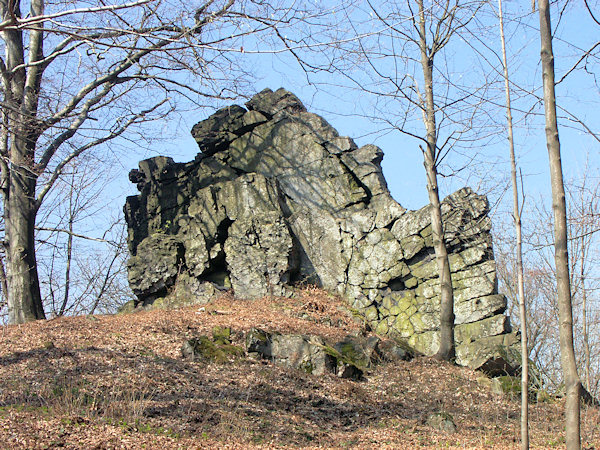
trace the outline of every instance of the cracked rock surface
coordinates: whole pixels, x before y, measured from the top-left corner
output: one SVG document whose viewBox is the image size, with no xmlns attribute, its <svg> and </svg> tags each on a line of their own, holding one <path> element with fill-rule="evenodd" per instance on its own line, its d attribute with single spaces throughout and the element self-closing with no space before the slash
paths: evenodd
<svg viewBox="0 0 600 450">
<path fill-rule="evenodd" d="M 125 207 L 130 255 L 128 266 L 130 284 L 138 299 L 137 306 L 203 303 L 224 290 L 232 289 L 236 297 L 252 299 L 270 295 L 289 295 L 295 283 L 313 283 L 345 298 L 349 306 L 379 334 L 399 339 L 418 352 L 431 356 L 439 346 L 439 290 L 428 206 L 416 211 L 407 211 L 391 197 L 381 170 L 382 150 L 371 144 L 359 148 L 351 138 L 343 137 L 321 117 L 308 111 L 295 95 L 281 88 L 274 92 L 266 88 L 246 103 L 246 108 L 236 105 L 224 108 L 194 126 L 192 132 L 201 151 L 193 162 L 177 163 L 165 156 L 142 161 L 130 174 L 131 181 L 137 184 L 140 195 L 128 197 Z M 510 349 L 519 341 L 507 322 L 505 296 L 498 294 L 487 199 L 466 187 L 445 198 L 442 208 L 455 296 L 457 363 L 477 368 L 507 359 Z"/>
</svg>

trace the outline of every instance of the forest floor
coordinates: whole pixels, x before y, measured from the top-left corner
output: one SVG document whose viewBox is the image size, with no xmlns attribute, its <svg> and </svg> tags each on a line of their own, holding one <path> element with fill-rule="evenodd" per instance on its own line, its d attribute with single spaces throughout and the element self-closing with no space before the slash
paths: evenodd
<svg viewBox="0 0 600 450">
<path fill-rule="evenodd" d="M 378 366 L 361 381 L 342 380 L 332 375 L 317 376 L 244 357 L 222 363 L 186 360 L 180 355 L 183 341 L 202 334 L 211 335 L 214 326 L 232 327 L 234 344 L 243 345 L 243 333 L 253 327 L 287 333 L 318 334 L 334 341 L 362 327 L 340 309 L 340 300 L 315 289 L 306 289 L 298 297 L 241 301 L 225 297 L 202 308 L 192 307 L 168 311 L 159 310 L 112 316 L 70 317 L 0 328 L 0 448 L 22 449 L 77 448 L 93 449 L 282 448 L 296 447 L 311 448 L 519 448 L 519 400 L 496 394 L 478 381 L 483 374 L 423 357 Z M 564 448 L 563 401 L 554 400 L 530 405 L 532 448 Z M 583 448 L 600 449 L 600 409 L 584 407 L 582 414 Z M 437 411 L 452 416 L 457 432 L 445 433 L 426 425 L 426 418 Z"/>
</svg>

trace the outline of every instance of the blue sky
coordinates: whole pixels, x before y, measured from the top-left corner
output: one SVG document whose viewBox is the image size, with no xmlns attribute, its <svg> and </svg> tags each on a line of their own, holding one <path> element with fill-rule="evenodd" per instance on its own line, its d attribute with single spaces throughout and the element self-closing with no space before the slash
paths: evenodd
<svg viewBox="0 0 600 450">
<path fill-rule="evenodd" d="M 257 78 L 256 89 L 285 87 L 297 94 L 310 110 L 324 116 L 340 133 L 354 138 L 359 145 L 374 143 L 382 148 L 385 154 L 383 168 L 392 194 L 405 208 L 416 209 L 427 203 L 424 171 L 417 141 L 395 131 L 390 132 L 382 131 L 382 126 L 360 116 L 362 111 L 368 111 L 372 98 L 357 91 L 332 86 L 339 83 L 339 75 L 316 75 L 310 81 L 323 82 L 328 86 L 308 85 L 306 76 L 290 56 L 264 54 L 254 57 L 253 69 Z M 542 105 L 532 97 L 516 93 L 512 95 L 516 122 L 515 137 L 516 150 L 523 173 L 527 197 L 535 200 L 549 195 L 549 188 Z M 510 71 L 515 83 L 540 95 L 541 79 L 539 57 L 538 14 L 527 14 L 527 10 L 514 2 L 505 2 L 505 8 Z M 500 196 L 499 187 L 506 185 L 508 173 L 508 147 L 502 134 L 494 138 L 472 143 L 469 152 L 478 153 L 477 160 L 480 164 L 465 170 L 457 176 L 440 179 L 442 195 L 446 195 L 465 184 L 469 184 L 492 197 Z M 566 11 L 560 23 L 553 17 L 556 28 L 555 49 L 557 80 L 563 75 L 600 34 L 600 27 L 592 21 L 582 5 L 574 5 Z M 587 62 L 588 73 L 579 68 L 557 87 L 558 103 L 584 121 L 593 130 L 600 130 L 600 120 L 597 112 L 600 93 L 594 81 L 594 70 L 599 74 L 597 59 L 590 58 Z M 586 162 L 593 168 L 598 168 L 599 144 L 571 120 L 562 120 L 560 130 L 565 178 L 576 178 Z M 183 113 L 181 119 L 163 125 L 162 133 L 170 138 L 165 142 L 159 142 L 141 153 L 150 156 L 157 154 L 172 155 L 177 162 L 191 160 L 197 152 L 197 146 L 188 131 L 194 123 L 208 116 L 211 110 Z M 448 46 L 452 69 L 456 74 L 467 66 L 475 56 L 469 55 L 465 43 L 455 39 Z M 491 10 L 487 10 L 482 19 L 489 28 L 482 37 L 489 46 L 499 51 L 500 46 L 495 19 Z M 499 124 L 505 121 L 502 105 L 496 105 L 492 113 Z M 523 16 L 517 24 L 508 20 L 513 16 Z M 416 115 L 414 126 L 415 131 L 422 127 Z M 123 169 L 128 162 L 134 168 L 137 161 L 123 161 Z M 534 112 L 526 118 L 518 110 Z M 497 98 L 503 102 L 503 94 L 496 91 Z M 455 166 L 462 164 L 454 154 Z M 454 62 L 460 59 L 465 60 L 462 66 Z"/>
<path fill-rule="evenodd" d="M 372 120 L 364 115 L 388 119 L 400 118 L 406 105 L 401 102 L 389 102 L 377 111 L 373 110 L 374 97 L 350 87 L 343 75 L 325 73 L 306 75 L 290 54 L 264 51 L 272 47 L 262 42 L 245 41 L 245 54 L 234 55 L 255 75 L 254 86 L 249 95 L 266 87 L 274 89 L 284 87 L 299 96 L 310 111 L 321 115 L 342 134 L 354 138 L 358 145 L 374 143 L 384 150 L 383 171 L 394 199 L 408 209 L 417 209 L 427 204 L 424 169 L 418 141 L 399 132 L 384 129 L 381 122 Z M 477 34 L 455 36 L 437 61 L 452 81 L 465 86 L 477 86 L 483 73 L 495 81 L 487 94 L 496 100 L 496 105 L 487 104 L 476 114 L 481 139 L 460 142 L 448 158 L 449 167 L 441 167 L 444 174 L 465 164 L 466 158 L 474 160 L 455 176 L 440 178 L 440 192 L 443 197 L 466 185 L 488 196 L 493 207 L 493 220 L 497 228 L 510 222 L 510 195 L 503 195 L 509 180 L 508 148 L 503 129 L 505 122 L 503 83 L 497 72 L 498 63 L 491 51 L 501 49 L 493 2 L 477 16 L 481 26 Z M 122 213 L 125 197 L 138 192 L 126 175 L 142 159 L 159 155 L 171 156 L 177 161 L 191 161 L 199 151 L 189 131 L 195 123 L 206 118 L 218 107 L 229 103 L 215 104 L 201 109 L 179 101 L 180 110 L 168 120 L 149 123 L 141 134 L 111 142 L 91 153 L 90 171 L 102 170 L 102 182 L 91 186 L 91 190 L 101 190 L 92 210 L 76 224 L 76 232 L 98 238 Z M 541 94 L 538 16 L 528 11 L 529 2 L 505 1 L 506 25 L 510 71 L 515 87 L 513 102 L 516 123 L 515 142 L 527 199 L 524 222 L 528 228 L 528 210 L 542 204 L 549 205 L 550 189 L 542 104 L 534 97 Z M 561 78 L 596 41 L 600 33 L 600 26 L 592 21 L 583 6 L 572 1 L 559 22 L 556 8 L 553 17 L 556 28 L 555 49 L 557 79 Z M 582 119 L 594 131 L 600 131 L 599 99 L 600 95 L 596 74 L 600 75 L 598 59 L 592 56 L 584 61 L 557 88 L 558 104 Z M 560 124 L 565 179 L 578 179 L 586 162 L 592 169 L 591 177 L 598 183 L 599 143 L 572 120 L 563 117 Z M 81 254 L 91 258 L 103 251 L 102 245 L 79 239 L 76 243 Z M 369 83 L 369 77 L 362 71 L 365 66 L 348 60 L 343 61 L 347 66 L 347 74 Z M 420 116 L 414 112 L 407 117 L 410 131 L 419 135 L 424 134 Z M 354 2 L 353 18 L 368 20 L 365 2 Z M 324 62 L 323 55 L 316 51 L 305 56 L 315 63 Z M 419 65 L 404 69 L 419 79 Z M 381 67 L 392 72 L 394 62 L 389 59 Z M 94 158 L 99 159 L 98 169 L 94 168 Z M 375 27 L 365 22 L 367 32 Z M 531 91 L 534 95 L 525 95 L 524 91 Z"/>
</svg>

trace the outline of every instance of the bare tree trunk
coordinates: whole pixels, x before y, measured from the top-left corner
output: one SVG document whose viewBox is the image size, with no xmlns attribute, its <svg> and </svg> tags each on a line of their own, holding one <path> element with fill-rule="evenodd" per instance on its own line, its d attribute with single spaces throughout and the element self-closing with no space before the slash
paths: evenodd
<svg viewBox="0 0 600 450">
<path fill-rule="evenodd" d="M 22 159 L 20 161 L 13 156 L 13 167 L 10 174 L 9 195 L 8 202 L 4 204 L 7 253 L 8 309 L 9 323 L 13 324 L 26 322 L 45 318 L 40 292 L 35 252 L 34 228 L 36 212 L 34 195 L 35 191 L 35 179 L 28 166 L 27 162 Z M 21 167 L 15 167 L 20 163 Z"/>
<path fill-rule="evenodd" d="M 5 269 L 5 265 L 4 259 L 0 253 L 0 284 L 4 298 L 4 302 L 2 302 L 8 304 L 8 290 L 7 279 Z"/>
<path fill-rule="evenodd" d="M 550 13 L 548 0 L 539 0 L 539 7 L 544 103 L 546 122 L 546 135 L 549 158 L 554 219 L 555 259 L 558 302 L 559 306 L 561 362 L 566 389 L 566 405 L 565 409 L 566 423 L 566 445 L 568 449 L 580 449 L 580 404 L 581 384 L 577 370 L 573 339 L 573 323 L 569 271 L 567 232 L 566 203 L 562 170 L 559 135 L 557 123 L 555 89 L 554 59 L 552 45 L 552 34 Z"/>
<path fill-rule="evenodd" d="M 73 222 L 72 217 L 69 221 L 69 232 L 67 239 L 67 255 L 65 273 L 65 284 L 63 300 L 58 314 L 59 316 L 63 316 L 68 303 L 69 297 L 70 285 L 71 279 L 71 268 L 73 245 Z"/>
<path fill-rule="evenodd" d="M 579 202 L 579 207 L 576 213 L 580 216 L 578 220 L 577 233 L 580 237 L 578 240 L 580 242 L 579 249 L 579 256 L 580 260 L 579 271 L 582 305 L 582 334 L 584 358 L 582 363 L 584 372 L 585 388 L 588 392 L 592 392 L 591 379 L 591 358 L 589 336 L 589 325 L 587 299 L 588 288 L 587 281 L 587 264 L 591 249 L 592 243 L 592 237 L 596 229 L 596 221 L 593 220 L 597 206 L 597 187 L 590 191 L 587 190 L 588 181 L 587 164 L 586 165 L 586 170 L 581 181 L 581 187 L 576 189 L 579 195 L 571 200 Z M 585 194 L 589 191 L 589 197 Z"/>
<path fill-rule="evenodd" d="M 437 133 L 433 84 L 433 63 L 434 53 L 430 53 L 427 44 L 425 19 L 423 1 L 418 0 L 419 12 L 419 46 L 421 53 L 421 62 L 425 84 L 425 110 L 423 115 L 427 134 L 427 148 L 423 150 L 425 167 L 427 179 L 427 187 L 431 210 L 432 237 L 440 281 L 440 347 L 435 356 L 439 359 L 451 361 L 455 358 L 454 325 L 455 318 L 454 313 L 454 303 L 450 269 L 447 251 L 444 240 L 444 235 L 437 179 Z"/>
<path fill-rule="evenodd" d="M 588 329 L 587 306 L 587 294 L 585 274 L 586 247 L 584 242 L 582 242 L 581 251 L 581 262 L 580 271 L 582 295 L 582 326 L 584 358 L 584 366 L 585 386 L 588 391 L 591 391 L 590 374 L 590 357 L 589 334 Z"/>
<path fill-rule="evenodd" d="M 509 77 L 505 41 L 502 6 L 502 0 L 498 0 L 499 12 L 499 20 L 505 88 L 506 100 L 506 109 L 511 167 L 511 177 L 513 196 L 513 217 L 515 226 L 516 242 L 515 257 L 516 255 L 517 284 L 519 304 L 519 313 L 521 324 L 521 449 L 525 450 L 529 448 L 528 411 L 528 387 L 529 383 L 528 350 L 528 335 L 524 288 L 524 280 L 522 250 L 522 237 L 521 214 L 517 178 L 517 170 L 514 146 L 513 126 Z"/>
<path fill-rule="evenodd" d="M 75 213 L 73 203 L 75 180 L 75 169 L 72 175 L 69 191 L 68 222 L 67 245 L 67 253 L 65 273 L 65 284 L 63 300 L 58 315 L 63 316 L 68 303 L 71 278 L 71 267 L 73 247 L 73 224 Z"/>
<path fill-rule="evenodd" d="M 2 29 L 2 38 L 5 44 L 6 61 L 2 65 L 4 96 L 4 106 L 8 112 L 5 116 L 6 138 L 10 135 L 10 144 L 2 146 L 3 156 L 8 159 L 2 166 L 2 190 L 4 203 L 5 239 L 7 267 L 8 307 L 9 323 L 22 323 L 33 320 L 45 318 L 41 299 L 36 261 L 34 231 L 37 210 L 36 197 L 36 185 L 38 176 L 35 169 L 35 147 L 38 136 L 35 118 L 38 103 L 41 78 L 41 69 L 39 65 L 25 72 L 25 47 L 23 43 L 23 32 L 19 27 Z M 43 54 L 43 32 L 41 28 L 30 32 L 28 48 L 28 60 L 30 64 L 40 60 Z M 0 0 L 1 19 L 10 23 L 21 17 L 20 2 Z M 34 0 L 30 2 L 31 14 L 42 15 L 44 8 L 43 0 Z"/>
</svg>

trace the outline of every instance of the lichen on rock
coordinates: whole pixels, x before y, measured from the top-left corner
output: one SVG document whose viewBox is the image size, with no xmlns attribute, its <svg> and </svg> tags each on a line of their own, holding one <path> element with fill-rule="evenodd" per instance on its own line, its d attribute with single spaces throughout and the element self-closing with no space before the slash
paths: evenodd
<svg viewBox="0 0 600 450">
<path fill-rule="evenodd" d="M 343 297 L 376 333 L 401 339 L 420 354 L 432 355 L 439 345 L 439 286 L 432 242 L 429 206 L 408 212 L 391 197 L 381 170 L 382 150 L 373 145 L 357 146 L 351 138 L 343 137 L 321 117 L 308 111 L 296 96 L 282 88 L 274 92 L 266 88 L 243 106 L 235 105 L 224 108 L 194 126 L 192 132 L 201 152 L 192 162 L 177 163 L 165 156 L 142 161 L 129 176 L 141 193 L 128 198 L 124 209 L 128 225 L 128 244 L 131 255 L 128 265 L 130 285 L 137 297 L 137 306 L 205 303 L 210 297 L 230 288 L 236 297 L 252 299 L 268 295 L 288 295 L 295 283 L 313 283 Z M 498 291 L 490 230 L 489 207 L 486 198 L 465 187 L 446 198 L 441 204 L 455 296 L 457 360 L 462 365 L 481 366 L 508 353 L 505 348 L 518 341 L 504 315 L 507 300 Z"/>
</svg>

